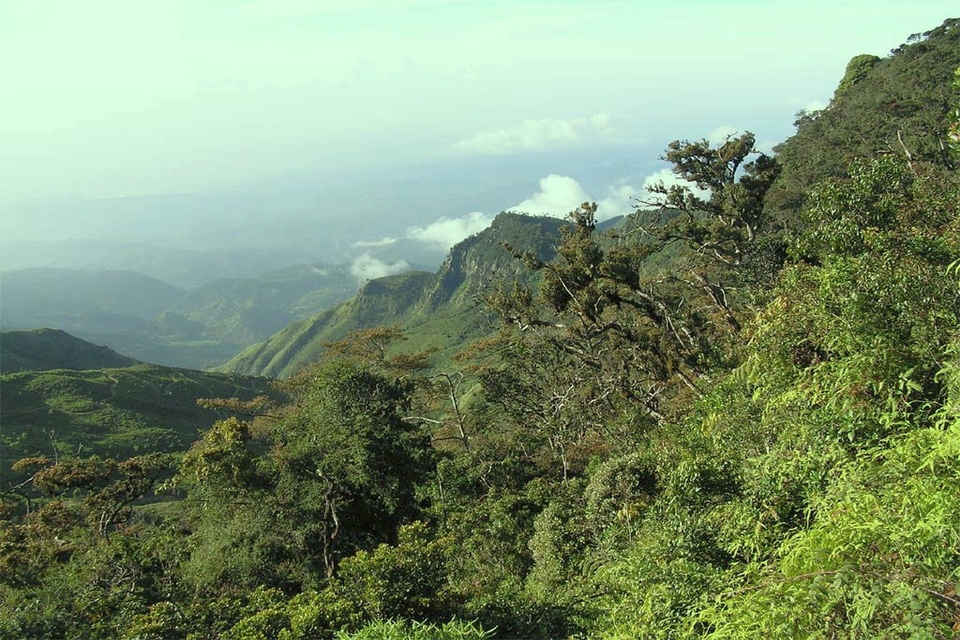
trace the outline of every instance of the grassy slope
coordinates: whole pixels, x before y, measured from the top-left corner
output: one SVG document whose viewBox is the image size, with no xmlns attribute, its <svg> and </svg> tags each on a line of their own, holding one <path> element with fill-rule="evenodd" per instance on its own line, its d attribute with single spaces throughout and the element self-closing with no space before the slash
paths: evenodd
<svg viewBox="0 0 960 640">
<path fill-rule="evenodd" d="M 54 446 L 58 455 L 93 454 L 126 457 L 152 451 L 172 452 L 186 450 L 200 432 L 222 416 L 218 412 L 198 407 L 197 398 L 236 397 L 246 400 L 269 391 L 266 379 L 171 368 L 142 364 L 126 368 L 80 371 L 60 370 L 12 373 L 0 377 L 0 473 L 7 477 L 11 462 L 26 455 L 54 456 Z"/>
</svg>

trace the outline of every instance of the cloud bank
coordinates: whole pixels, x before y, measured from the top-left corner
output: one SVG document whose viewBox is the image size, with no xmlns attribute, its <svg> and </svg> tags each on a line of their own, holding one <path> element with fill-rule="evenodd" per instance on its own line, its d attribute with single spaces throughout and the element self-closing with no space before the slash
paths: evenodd
<svg viewBox="0 0 960 640">
<path fill-rule="evenodd" d="M 361 280 L 366 280 L 373 279 L 402 272 L 410 269 L 410 264 L 403 260 L 391 263 L 380 260 L 374 257 L 369 253 L 365 253 L 355 258 L 350 268 L 350 273 Z"/>
<path fill-rule="evenodd" d="M 540 190 L 529 198 L 509 208 L 509 210 L 535 215 L 541 215 L 561 218 L 581 204 L 590 200 L 589 196 L 584 190 L 578 181 L 570 177 L 553 174 L 539 180 Z"/>
<path fill-rule="evenodd" d="M 542 151 L 570 146 L 579 142 L 603 137 L 611 134 L 610 117 L 606 114 L 597 114 L 590 117 L 567 119 L 528 119 L 511 128 L 485 130 L 451 145 L 451 149 L 459 153 L 483 155 L 502 155 L 526 152 Z"/>
<path fill-rule="evenodd" d="M 643 192 L 641 199 L 647 202 L 656 202 L 661 196 L 653 191 L 654 187 L 661 183 L 668 189 L 672 186 L 676 185 L 688 188 L 697 196 L 703 199 L 708 199 L 709 195 L 709 191 L 699 189 L 696 184 L 686 180 L 680 177 L 669 168 L 664 168 L 649 175 L 644 179 Z"/>
<path fill-rule="evenodd" d="M 424 227 L 409 227 L 406 232 L 406 237 L 443 248 L 450 248 L 458 242 L 485 229 L 493 221 L 493 216 L 488 215 L 481 212 L 471 212 L 459 218 L 442 217 L 436 221 Z"/>
<path fill-rule="evenodd" d="M 571 177 L 552 174 L 539 181 L 540 190 L 532 196 L 508 209 L 517 212 L 563 218 L 570 212 L 585 202 L 596 202 L 598 207 L 596 217 L 599 222 L 631 213 L 637 203 L 637 197 L 643 190 L 629 184 L 629 180 L 621 180 L 607 188 L 604 197 L 598 199 L 588 194 L 579 182 Z"/>
<path fill-rule="evenodd" d="M 399 239 L 391 237 L 385 237 L 379 240 L 361 240 L 354 242 L 351 246 L 358 248 L 363 248 L 387 246 L 395 243 Z"/>
<path fill-rule="evenodd" d="M 630 214 L 639 207 L 654 206 L 659 196 L 651 190 L 660 183 L 667 187 L 678 185 L 689 189 L 698 196 L 705 199 L 709 197 L 709 191 L 698 189 L 696 185 L 679 177 L 667 166 L 639 179 L 635 177 L 621 179 L 609 185 L 601 194 L 590 194 L 578 180 L 570 176 L 551 174 L 540 179 L 537 191 L 522 201 L 503 209 L 531 215 L 563 218 L 585 202 L 597 202 L 597 220 L 602 221 Z M 402 237 L 445 249 L 487 228 L 496 216 L 475 210 L 460 217 L 443 217 L 427 225 L 409 227 Z M 363 273 L 384 275 L 400 271 L 407 267 L 406 263 L 387 264 L 375 259 L 368 252 L 355 263 L 355 269 Z M 714 146 L 722 144 L 729 137 L 742 133 L 738 129 L 725 125 L 712 130 L 705 138 Z M 395 243 L 397 238 L 386 237 L 379 240 L 359 241 L 354 243 L 354 247 L 377 247 Z M 560 127 L 558 131 L 570 129 Z"/>
</svg>

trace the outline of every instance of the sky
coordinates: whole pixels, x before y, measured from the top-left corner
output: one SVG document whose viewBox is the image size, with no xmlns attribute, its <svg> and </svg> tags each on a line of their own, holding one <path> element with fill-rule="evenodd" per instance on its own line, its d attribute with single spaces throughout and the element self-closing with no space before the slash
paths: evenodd
<svg viewBox="0 0 960 640">
<path fill-rule="evenodd" d="M 662 148 L 670 139 L 712 137 L 749 129 L 767 149 L 790 134 L 797 111 L 826 105 L 851 56 L 863 53 L 885 55 L 914 33 L 932 29 L 957 12 L 956 0 L 810 0 L 802 3 L 743 0 L 482 0 L 0 0 L 0 177 L 0 203 L 71 197 L 99 198 L 241 189 L 289 174 L 316 170 L 334 181 L 352 171 L 387 174 L 413 164 L 454 167 L 492 160 L 523 168 L 524 158 L 552 153 L 583 154 L 601 149 Z M 606 184 L 589 188 L 563 168 L 538 166 L 532 191 L 499 206 L 553 214 L 581 196 L 597 199 L 608 217 L 624 210 L 646 179 L 612 174 Z M 405 235 L 443 244 L 460 232 L 488 223 L 491 214 L 463 209 L 437 222 L 447 226 L 410 225 Z M 373 235 L 366 242 L 384 242 L 391 237 Z"/>
</svg>

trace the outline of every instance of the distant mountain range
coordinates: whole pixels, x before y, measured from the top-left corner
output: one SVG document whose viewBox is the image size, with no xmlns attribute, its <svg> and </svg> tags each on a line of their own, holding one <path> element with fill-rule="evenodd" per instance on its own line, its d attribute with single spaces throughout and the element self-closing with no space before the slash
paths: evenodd
<svg viewBox="0 0 960 640">
<path fill-rule="evenodd" d="M 164 365 L 204 369 L 222 363 L 244 348 L 277 332 L 296 319 L 307 317 L 352 295 L 361 282 L 348 265 L 333 266 L 303 265 L 269 272 L 257 278 L 218 280 L 188 291 L 132 271 L 92 271 L 57 269 L 30 269 L 0 273 L 0 326 L 5 329 L 57 328 L 143 361 Z"/>
<path fill-rule="evenodd" d="M 557 219 L 501 213 L 489 228 L 455 245 L 438 271 L 414 270 L 361 282 L 356 265 L 302 265 L 271 271 L 255 278 L 222 279 L 187 290 L 129 271 L 88 271 L 38 268 L 0 273 L 0 324 L 5 329 L 56 328 L 145 362 L 199 369 L 215 368 L 258 375 L 283 376 L 317 357 L 323 342 L 341 337 L 356 329 L 401 323 L 420 343 L 450 351 L 457 345 L 490 331 L 479 310 L 477 296 L 499 277 L 517 278 L 524 270 L 503 247 L 504 243 L 549 257 L 563 222 Z"/>
</svg>

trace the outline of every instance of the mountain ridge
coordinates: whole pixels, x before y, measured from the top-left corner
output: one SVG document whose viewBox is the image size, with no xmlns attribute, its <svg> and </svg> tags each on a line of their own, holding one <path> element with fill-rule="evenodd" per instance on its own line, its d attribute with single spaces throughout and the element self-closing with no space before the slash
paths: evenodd
<svg viewBox="0 0 960 640">
<path fill-rule="evenodd" d="M 247 348 L 216 371 L 285 378 L 320 357 L 325 343 L 341 339 L 353 331 L 385 325 L 399 325 L 410 340 L 420 348 L 435 348 L 445 355 L 452 355 L 468 342 L 488 334 L 492 328 L 480 309 L 479 296 L 497 281 L 530 278 L 526 270 L 503 245 L 508 244 L 518 250 L 531 252 L 548 261 L 553 255 L 553 246 L 565 221 L 554 218 L 530 216 L 511 212 L 502 212 L 495 218 L 490 227 L 454 245 L 436 273 L 417 271 L 369 280 L 354 297 L 305 321 L 296 322 L 264 341 Z"/>
</svg>

